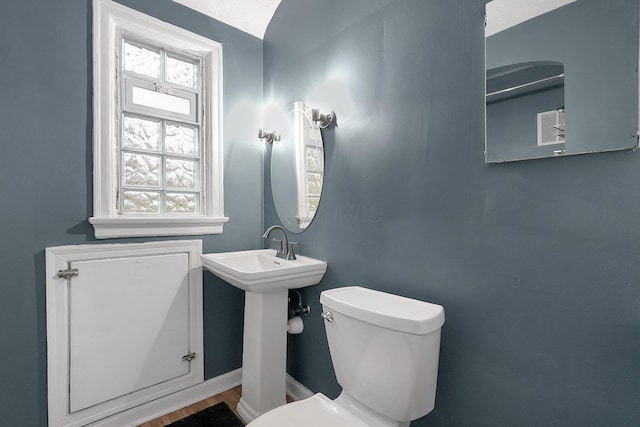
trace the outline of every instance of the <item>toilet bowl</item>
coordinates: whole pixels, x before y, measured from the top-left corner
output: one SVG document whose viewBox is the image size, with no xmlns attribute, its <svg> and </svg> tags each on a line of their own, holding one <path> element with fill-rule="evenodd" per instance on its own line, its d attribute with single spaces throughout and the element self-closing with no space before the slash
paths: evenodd
<svg viewBox="0 0 640 427">
<path fill-rule="evenodd" d="M 356 286 L 325 290 L 320 297 L 328 342 L 336 377 L 342 389 L 340 396 L 333 400 L 320 393 L 306 399 L 279 407 L 264 414 L 249 423 L 247 427 L 407 427 L 411 421 L 428 414 L 434 408 L 440 340 L 440 331 L 444 321 L 444 310 L 442 306 Z"/>
<path fill-rule="evenodd" d="M 280 427 L 293 426 L 316 427 L 369 427 L 366 423 L 322 394 L 318 393 L 309 398 L 299 401 L 278 407 L 264 414 L 247 425 L 254 427 Z"/>
</svg>

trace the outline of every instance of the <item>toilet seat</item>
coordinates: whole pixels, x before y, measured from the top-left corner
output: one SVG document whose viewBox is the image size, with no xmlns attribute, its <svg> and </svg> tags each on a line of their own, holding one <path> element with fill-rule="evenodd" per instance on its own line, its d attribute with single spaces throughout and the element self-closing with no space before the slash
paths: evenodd
<svg viewBox="0 0 640 427">
<path fill-rule="evenodd" d="M 320 392 L 311 397 L 300 401 L 281 406 L 268 412 L 257 418 L 246 426 L 249 427 L 296 427 L 300 426 L 311 427 L 370 427 L 358 418 L 338 405 Z"/>
</svg>

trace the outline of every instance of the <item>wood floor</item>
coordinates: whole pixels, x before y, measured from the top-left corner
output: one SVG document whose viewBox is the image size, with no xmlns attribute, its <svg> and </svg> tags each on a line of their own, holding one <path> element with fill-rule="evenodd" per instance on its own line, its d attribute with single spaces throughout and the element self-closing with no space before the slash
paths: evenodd
<svg viewBox="0 0 640 427">
<path fill-rule="evenodd" d="M 138 427 L 164 427 L 178 420 L 198 412 L 221 402 L 225 402 L 234 413 L 240 418 L 236 410 L 237 404 L 241 398 L 242 390 L 241 385 L 221 393 L 171 413 L 142 424 Z M 294 401 L 287 394 L 286 399 L 287 403 Z"/>
<path fill-rule="evenodd" d="M 139 427 L 164 427 L 178 420 L 198 412 L 221 402 L 225 402 L 233 412 L 237 415 L 236 406 L 240 399 L 241 395 L 241 386 L 239 386 L 196 403 L 140 425 Z"/>
</svg>

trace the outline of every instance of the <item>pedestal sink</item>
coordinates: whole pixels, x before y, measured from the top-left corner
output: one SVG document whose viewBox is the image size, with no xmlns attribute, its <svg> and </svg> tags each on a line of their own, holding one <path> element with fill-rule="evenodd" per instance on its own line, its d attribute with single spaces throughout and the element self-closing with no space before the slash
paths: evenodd
<svg viewBox="0 0 640 427">
<path fill-rule="evenodd" d="M 241 417 L 248 423 L 262 414 L 286 403 L 286 359 L 288 290 L 317 284 L 322 278 L 327 268 L 326 262 L 299 255 L 296 260 L 285 260 L 276 257 L 276 250 L 265 249 L 201 255 L 203 266 L 227 282 L 245 291 L 245 302 L 243 348 L 242 395 L 237 410 Z"/>
</svg>

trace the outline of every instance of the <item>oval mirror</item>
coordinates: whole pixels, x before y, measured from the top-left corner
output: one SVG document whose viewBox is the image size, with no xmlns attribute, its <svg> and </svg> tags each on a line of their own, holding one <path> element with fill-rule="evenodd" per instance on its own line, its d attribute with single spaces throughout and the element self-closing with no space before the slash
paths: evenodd
<svg viewBox="0 0 640 427">
<path fill-rule="evenodd" d="M 313 219 L 319 204 L 322 189 L 324 172 L 324 152 L 321 132 L 317 124 L 311 120 L 311 108 L 299 100 L 290 105 L 288 116 L 289 132 L 283 132 L 281 141 L 274 141 L 272 145 L 271 158 L 271 183 L 274 202 L 278 215 L 282 224 L 287 230 L 297 233 L 304 231 L 309 225 Z"/>
</svg>

